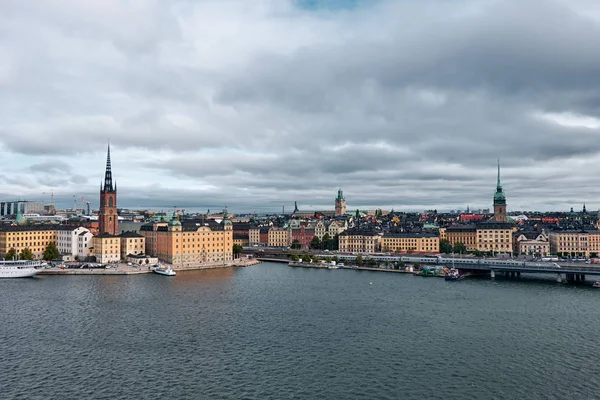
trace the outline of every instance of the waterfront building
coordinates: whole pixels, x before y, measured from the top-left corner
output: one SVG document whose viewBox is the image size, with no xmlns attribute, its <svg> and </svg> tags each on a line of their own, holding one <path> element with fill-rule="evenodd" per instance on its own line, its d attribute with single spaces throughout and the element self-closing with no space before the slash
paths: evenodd
<svg viewBox="0 0 600 400">
<path fill-rule="evenodd" d="M 158 257 L 158 259 L 177 267 L 196 266 L 208 262 L 224 262 L 233 260 L 233 233 L 232 224 L 225 211 L 223 221 L 219 223 L 211 219 L 187 220 L 180 222 L 175 215 L 166 225 L 164 222 L 148 224 L 141 227 L 140 234 L 146 238 L 153 238 L 154 246 L 146 246 L 149 255 Z"/>
<path fill-rule="evenodd" d="M 239 234 L 233 233 L 233 241 L 234 245 L 238 245 L 244 247 L 249 246 L 249 234 Z"/>
<path fill-rule="evenodd" d="M 335 200 L 335 216 L 341 216 L 346 214 L 346 201 L 343 195 L 343 193 L 341 187 L 338 191 L 338 192 L 337 196 Z"/>
<path fill-rule="evenodd" d="M 513 250 L 512 231 L 513 225 L 509 223 L 495 222 L 484 222 L 475 225 L 476 229 L 476 249 L 483 252 L 500 253 L 508 253 L 512 254 Z"/>
<path fill-rule="evenodd" d="M 494 195 L 494 199 L 493 203 L 494 209 L 494 220 L 497 222 L 507 222 L 506 211 L 506 200 L 500 180 L 500 164 L 498 160 L 498 166 L 497 185 L 496 192 Z"/>
<path fill-rule="evenodd" d="M 56 246 L 63 260 L 67 261 L 76 259 L 83 260 L 90 255 L 90 249 L 92 246 L 92 239 L 93 235 L 90 230 L 84 227 L 66 226 L 57 226 L 56 228 L 57 236 Z"/>
<path fill-rule="evenodd" d="M 101 233 L 98 235 L 92 237 L 92 244 L 91 255 L 95 257 L 96 261 L 103 264 L 120 262 L 121 258 L 120 238 L 118 236 L 107 233 Z"/>
<path fill-rule="evenodd" d="M 346 252 L 373 253 L 379 251 L 381 236 L 375 232 L 367 229 L 353 228 L 341 233 L 339 236 L 339 251 Z"/>
<path fill-rule="evenodd" d="M 514 237 L 515 253 L 518 254 L 531 255 L 546 256 L 550 254 L 550 244 L 548 236 L 545 232 L 517 232 Z"/>
<path fill-rule="evenodd" d="M 288 229 L 284 228 L 275 227 L 271 227 L 268 231 L 268 241 L 267 243 L 269 247 L 286 247 L 290 245 L 289 237 L 289 233 Z"/>
<path fill-rule="evenodd" d="M 122 232 L 119 236 L 120 242 L 120 251 L 122 259 L 125 259 L 129 256 L 137 256 L 145 254 L 145 237 L 133 231 Z"/>
<path fill-rule="evenodd" d="M 579 230 L 574 230 L 554 231 L 549 233 L 550 248 L 551 254 L 554 254 L 565 257 L 574 257 L 597 258 L 600 254 L 600 231 L 595 229 L 581 229 Z"/>
<path fill-rule="evenodd" d="M 0 217 L 3 217 L 11 215 L 15 215 L 18 213 L 24 214 L 41 213 L 45 213 L 45 207 L 42 202 L 32 201 L 24 201 L 20 200 L 18 201 L 10 201 L 0 202 Z"/>
<path fill-rule="evenodd" d="M 327 229 L 328 231 L 329 236 L 332 238 L 348 229 L 348 224 L 346 220 L 342 220 L 335 220 L 330 223 Z"/>
<path fill-rule="evenodd" d="M 461 243 L 465 245 L 468 251 L 472 251 L 477 250 L 477 230 L 474 224 L 467 224 L 465 225 L 453 225 L 449 226 L 444 229 L 440 229 L 440 237 L 444 236 L 447 241 L 453 246 L 458 243 Z"/>
<path fill-rule="evenodd" d="M 292 246 L 296 240 L 301 249 L 308 249 L 312 240 L 315 235 L 315 231 L 314 228 L 311 228 L 306 225 L 302 225 L 299 227 L 290 229 L 290 243 Z"/>
<path fill-rule="evenodd" d="M 269 231 L 269 227 L 261 227 L 259 231 L 259 244 L 264 246 L 268 245 Z"/>
<path fill-rule="evenodd" d="M 113 185 L 111 166 L 110 151 L 110 144 L 108 145 L 107 158 L 104 183 L 100 188 L 100 204 L 98 217 L 99 225 L 99 234 L 106 233 L 112 235 L 116 235 L 119 233 L 118 226 L 117 203 L 117 189 L 116 180 Z"/>
<path fill-rule="evenodd" d="M 396 234 L 384 234 L 381 238 L 381 248 L 383 252 L 407 252 L 430 253 L 439 253 L 439 238 L 437 235 L 428 233 L 398 233 Z"/>
<path fill-rule="evenodd" d="M 32 226 L 0 226 L 0 257 L 4 258 L 8 251 L 13 247 L 19 254 L 23 249 L 27 248 L 31 251 L 35 259 L 42 259 L 45 251 L 48 244 L 57 242 L 57 230 L 55 225 L 36 225 Z"/>
<path fill-rule="evenodd" d="M 260 228 L 256 227 L 254 227 L 249 229 L 248 233 L 249 239 L 249 245 L 252 246 L 260 244 Z"/>
</svg>

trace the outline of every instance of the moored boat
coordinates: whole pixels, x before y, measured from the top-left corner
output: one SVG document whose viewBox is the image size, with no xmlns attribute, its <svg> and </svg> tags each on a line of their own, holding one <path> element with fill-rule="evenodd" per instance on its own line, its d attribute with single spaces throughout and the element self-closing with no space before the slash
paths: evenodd
<svg viewBox="0 0 600 400">
<path fill-rule="evenodd" d="M 0 261 L 0 278 L 19 278 L 32 277 L 36 275 L 43 267 L 41 261 L 32 261 L 24 260 L 10 261 Z"/>
<path fill-rule="evenodd" d="M 595 283 L 594 281 L 593 287 L 598 288 L 600 288 L 600 281 L 596 281 Z"/>
<path fill-rule="evenodd" d="M 445 276 L 445 280 L 453 281 L 460 280 L 464 278 L 464 274 L 460 274 L 460 273 L 456 268 L 452 268 L 446 272 Z"/>
<path fill-rule="evenodd" d="M 177 274 L 176 273 L 172 268 L 171 266 L 165 265 L 158 265 L 154 270 L 154 272 L 161 275 L 170 276 L 174 276 Z"/>
</svg>

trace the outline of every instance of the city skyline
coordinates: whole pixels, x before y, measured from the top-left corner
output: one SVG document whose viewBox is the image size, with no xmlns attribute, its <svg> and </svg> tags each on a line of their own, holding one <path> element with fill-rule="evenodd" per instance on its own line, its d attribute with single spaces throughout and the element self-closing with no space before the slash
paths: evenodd
<svg viewBox="0 0 600 400">
<path fill-rule="evenodd" d="M 593 46 L 599 38 L 600 7 L 589 1 L 461 1 L 443 5 L 438 2 L 364 1 L 266 1 L 255 7 L 243 1 L 217 2 L 71 2 L 41 3 L 34 7 L 8 1 L 0 21 L 9 34 L 0 40 L 0 98 L 1 200 L 48 200 L 53 190 L 57 206 L 69 207 L 83 195 L 97 210 L 97 189 L 105 161 L 106 141 L 111 140 L 113 169 L 119 178 L 119 206 L 126 208 L 209 208 L 216 211 L 227 205 L 233 212 L 276 212 L 297 202 L 301 210 L 333 209 L 336 189 L 342 187 L 349 209 L 379 208 L 409 211 L 492 208 L 496 177 L 496 159 L 500 158 L 508 210 L 562 211 L 600 208 L 597 172 L 600 156 L 596 144 L 600 129 L 600 114 L 597 107 L 600 58 Z"/>
</svg>

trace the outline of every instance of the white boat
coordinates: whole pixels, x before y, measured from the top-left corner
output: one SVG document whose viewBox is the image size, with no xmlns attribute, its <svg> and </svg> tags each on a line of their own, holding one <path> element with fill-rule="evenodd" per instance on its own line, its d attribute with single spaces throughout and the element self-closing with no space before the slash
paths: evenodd
<svg viewBox="0 0 600 400">
<path fill-rule="evenodd" d="M 176 273 L 172 268 L 171 266 L 159 265 L 154 270 L 155 273 L 167 276 L 174 276 L 177 274 Z"/>
<path fill-rule="evenodd" d="M 0 261 L 0 278 L 19 278 L 32 277 L 36 275 L 43 267 L 41 261 L 16 260 L 18 261 Z"/>
<path fill-rule="evenodd" d="M 333 269 L 331 270 L 335 269 L 339 269 L 339 267 L 334 265 L 330 265 L 329 267 L 328 265 L 328 269 Z"/>
</svg>

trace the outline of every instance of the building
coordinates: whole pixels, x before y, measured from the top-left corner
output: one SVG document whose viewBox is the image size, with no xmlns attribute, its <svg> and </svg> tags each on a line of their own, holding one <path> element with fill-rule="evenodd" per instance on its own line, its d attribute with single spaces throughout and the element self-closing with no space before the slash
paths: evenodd
<svg viewBox="0 0 600 400">
<path fill-rule="evenodd" d="M 345 252 L 372 253 L 379 251 L 381 236 L 373 231 L 356 228 L 354 229 L 350 229 L 344 232 L 339 235 L 339 252 Z"/>
<path fill-rule="evenodd" d="M 262 245 L 266 246 L 268 244 L 269 240 L 269 227 L 261 227 L 259 233 L 259 244 Z"/>
<path fill-rule="evenodd" d="M 555 254 L 564 257 L 574 257 L 597 258 L 600 254 L 600 231 L 593 229 L 582 229 L 580 230 L 574 230 L 554 231 L 549 233 L 550 250 L 551 254 Z"/>
<path fill-rule="evenodd" d="M 322 220 L 318 220 L 314 225 L 315 237 L 316 235 L 320 241 L 323 237 L 327 231 L 327 227 L 324 221 Z"/>
<path fill-rule="evenodd" d="M 472 251 L 477 250 L 477 231 L 475 225 L 471 224 L 464 225 L 452 225 L 445 228 L 446 229 L 440 228 L 440 237 L 444 237 L 453 246 L 457 244 L 457 243 L 461 243 L 465 245 L 468 251 Z"/>
<path fill-rule="evenodd" d="M 302 225 L 297 228 L 290 228 L 290 242 L 293 247 L 296 243 L 300 249 L 308 249 L 315 235 L 315 229 Z"/>
<path fill-rule="evenodd" d="M 515 234 L 513 242 L 515 247 L 515 253 L 520 254 L 529 255 L 546 256 L 550 254 L 550 244 L 548 236 L 543 232 L 540 233 L 536 232 L 520 232 Z"/>
<path fill-rule="evenodd" d="M 140 229 L 140 234 L 146 238 L 153 237 L 155 245 L 146 247 L 148 254 L 176 267 L 197 266 L 206 263 L 224 262 L 233 260 L 233 233 L 232 224 L 226 214 L 221 224 L 211 219 L 193 220 L 185 220 L 181 223 L 175 216 L 166 225 L 164 222 L 147 224 Z"/>
<path fill-rule="evenodd" d="M 168 224 L 163 217 L 162 219 L 156 222 L 142 225 L 140 228 L 140 233 L 145 239 L 145 254 L 150 255 L 156 256 L 158 254 L 157 239 L 157 229 L 160 227 L 167 227 Z"/>
<path fill-rule="evenodd" d="M 256 227 L 254 227 L 249 229 L 248 234 L 249 245 L 252 246 L 261 244 L 260 239 L 260 228 Z"/>
<path fill-rule="evenodd" d="M 83 260 L 90 255 L 90 249 L 92 246 L 92 239 L 93 235 L 90 230 L 84 227 L 64 226 L 56 226 L 57 240 L 56 244 L 58 250 L 61 255 L 63 260 L 67 261 L 76 259 Z"/>
<path fill-rule="evenodd" d="M 498 253 L 513 253 L 513 238 L 512 231 L 513 225 L 509 223 L 495 222 L 484 222 L 475 225 L 476 227 L 476 249 L 483 252 Z"/>
<path fill-rule="evenodd" d="M 497 222 L 503 222 L 501 223 L 507 222 L 506 213 L 506 199 L 501 185 L 500 178 L 500 164 L 498 160 L 498 166 L 497 185 L 496 192 L 494 195 L 494 199 L 493 203 L 494 207 L 494 220 Z"/>
<path fill-rule="evenodd" d="M 10 215 L 15 215 L 20 212 L 21 214 L 44 213 L 46 208 L 42 202 L 30 201 L 24 201 L 18 200 L 20 201 L 0 202 L 0 216 L 2 217 Z"/>
<path fill-rule="evenodd" d="M 4 258 L 10 249 L 14 249 L 19 253 L 27 248 L 31 251 L 35 259 L 42 259 L 47 246 L 51 243 L 57 243 L 57 225 L 16 226 L 0 226 L 0 257 Z"/>
<path fill-rule="evenodd" d="M 346 201 L 343 195 L 343 193 L 341 187 L 338 191 L 338 192 L 337 196 L 335 200 L 335 217 L 339 216 L 347 214 L 346 213 Z"/>
<path fill-rule="evenodd" d="M 286 247 L 290 245 L 288 229 L 284 228 L 272 227 L 268 230 L 268 243 L 267 241 L 269 247 Z"/>
<path fill-rule="evenodd" d="M 120 239 L 118 236 L 107 233 L 100 233 L 100 234 L 92 238 L 92 244 L 91 255 L 95 257 L 96 261 L 103 264 L 116 263 L 121 260 L 121 252 Z"/>
<path fill-rule="evenodd" d="M 145 237 L 133 231 L 122 232 L 119 236 L 120 240 L 120 250 L 121 256 L 123 260 L 130 256 L 139 256 L 145 254 Z"/>
<path fill-rule="evenodd" d="M 105 174 L 104 185 L 101 184 L 100 197 L 100 203 L 98 216 L 99 226 L 99 234 L 106 233 L 112 235 L 117 235 L 119 232 L 118 226 L 117 203 L 117 190 L 116 181 L 113 183 L 111 167 L 110 150 L 110 144 L 108 148 Z"/>
<path fill-rule="evenodd" d="M 331 238 L 332 238 L 348 229 L 348 224 L 346 220 L 333 220 L 329 225 L 327 229 L 328 229 L 328 233 Z"/>
<path fill-rule="evenodd" d="M 233 241 L 234 245 L 238 245 L 244 247 L 249 246 L 249 234 L 239 234 L 233 233 Z"/>
<path fill-rule="evenodd" d="M 381 241 L 381 249 L 385 252 L 406 252 L 429 253 L 439 253 L 439 238 L 436 234 L 422 233 L 400 233 L 396 234 L 387 234 L 382 236 Z"/>
</svg>

